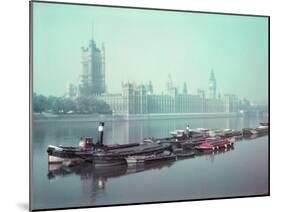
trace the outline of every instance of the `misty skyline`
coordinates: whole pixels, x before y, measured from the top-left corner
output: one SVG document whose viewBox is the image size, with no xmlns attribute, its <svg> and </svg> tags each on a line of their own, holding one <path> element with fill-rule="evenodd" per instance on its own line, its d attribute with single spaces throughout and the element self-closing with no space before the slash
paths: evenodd
<svg viewBox="0 0 281 212">
<path fill-rule="evenodd" d="M 268 23 L 266 18 L 258 17 L 235 16 L 146 10 L 53 4 L 45 4 L 35 3 L 34 8 L 33 45 L 33 76 L 34 92 L 45 95 L 51 95 L 60 96 L 64 94 L 66 83 L 70 82 L 77 85 L 79 77 L 82 73 L 81 54 L 81 46 L 87 46 L 89 41 L 93 36 L 97 46 L 101 48 L 101 43 L 105 42 L 106 72 L 106 83 L 109 93 L 121 93 L 121 81 L 129 81 L 139 83 L 146 83 L 151 79 L 156 93 L 166 92 L 167 75 L 171 74 L 174 84 L 182 91 L 183 83 L 186 82 L 189 93 L 196 93 L 198 89 L 204 89 L 207 93 L 210 73 L 213 68 L 216 77 L 217 85 L 217 91 L 221 93 L 233 93 L 239 97 L 257 101 L 267 102 L 268 96 Z M 94 28 L 92 36 L 92 24 Z"/>
</svg>

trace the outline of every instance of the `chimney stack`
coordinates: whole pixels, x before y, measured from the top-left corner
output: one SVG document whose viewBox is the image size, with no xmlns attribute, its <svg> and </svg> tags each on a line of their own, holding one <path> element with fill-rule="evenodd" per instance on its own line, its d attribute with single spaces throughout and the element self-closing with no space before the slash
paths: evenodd
<svg viewBox="0 0 281 212">
<path fill-rule="evenodd" d="M 98 143 L 101 147 L 103 144 L 103 136 L 104 126 L 104 122 L 100 122 L 99 124 L 98 131 Z"/>
</svg>

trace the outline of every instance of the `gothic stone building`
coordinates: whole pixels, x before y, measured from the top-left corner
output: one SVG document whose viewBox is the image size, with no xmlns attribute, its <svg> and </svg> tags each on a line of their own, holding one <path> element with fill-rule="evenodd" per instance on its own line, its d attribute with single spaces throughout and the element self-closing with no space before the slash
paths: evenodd
<svg viewBox="0 0 281 212">
<path fill-rule="evenodd" d="M 171 76 L 168 77 L 167 90 L 164 94 L 154 94 L 151 80 L 148 84 L 143 84 L 137 85 L 129 82 L 125 83 L 122 83 L 122 93 L 118 94 L 112 94 L 106 93 L 105 74 L 105 49 L 103 44 L 101 49 L 98 48 L 93 38 L 89 43 L 88 47 L 82 47 L 82 73 L 77 91 L 79 96 L 95 96 L 96 98 L 104 101 L 111 107 L 113 114 L 127 115 L 132 114 L 168 113 L 200 113 L 223 112 L 238 112 L 238 101 L 236 95 L 226 95 L 222 98 L 216 94 L 216 78 L 212 69 L 209 80 L 208 98 L 203 90 L 198 90 L 197 94 L 188 94 L 186 84 L 185 82 L 181 94 L 173 84 Z"/>
</svg>

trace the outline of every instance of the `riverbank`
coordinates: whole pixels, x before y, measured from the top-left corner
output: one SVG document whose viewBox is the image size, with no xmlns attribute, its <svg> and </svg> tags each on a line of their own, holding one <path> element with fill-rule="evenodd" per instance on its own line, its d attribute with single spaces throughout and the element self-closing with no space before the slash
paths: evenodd
<svg viewBox="0 0 281 212">
<path fill-rule="evenodd" d="M 156 120 L 179 119 L 183 119 L 210 118 L 222 118 L 239 117 L 243 117 L 243 114 L 239 113 L 174 113 L 152 114 L 141 114 L 119 115 L 115 115 L 93 114 L 67 114 L 57 115 L 46 113 L 38 114 L 34 113 L 33 116 L 33 121 L 37 122 L 44 121 L 89 121 L 93 122 L 104 121 L 119 121 L 142 120 L 149 120 L 151 119 Z"/>
</svg>

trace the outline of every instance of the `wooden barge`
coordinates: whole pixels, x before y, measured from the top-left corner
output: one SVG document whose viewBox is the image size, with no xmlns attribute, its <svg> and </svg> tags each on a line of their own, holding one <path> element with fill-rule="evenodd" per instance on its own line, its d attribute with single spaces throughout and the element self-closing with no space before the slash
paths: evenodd
<svg viewBox="0 0 281 212">
<path fill-rule="evenodd" d="M 128 165 L 135 165 L 139 164 L 150 163 L 159 161 L 176 160 L 176 155 L 168 151 L 164 151 L 164 152 L 160 154 L 142 155 L 138 155 L 126 157 L 126 161 Z"/>
<path fill-rule="evenodd" d="M 190 158 L 195 156 L 197 154 L 193 151 L 184 151 L 176 153 L 175 153 L 177 157 L 177 159 Z"/>
<path fill-rule="evenodd" d="M 256 135 L 256 136 L 260 136 L 268 134 L 269 126 L 269 124 L 267 123 L 260 123 L 260 126 L 259 126 L 255 128 L 244 128 L 243 131 L 243 137 L 250 137 Z"/>
<path fill-rule="evenodd" d="M 220 149 L 226 149 L 234 146 L 234 140 L 225 138 L 216 137 L 214 138 L 209 138 L 205 140 L 207 141 L 200 145 L 195 147 L 196 150 L 201 151 L 210 151 L 210 150 L 214 151 Z"/>
<path fill-rule="evenodd" d="M 92 163 L 96 166 L 110 166 L 117 165 L 126 164 L 126 160 L 128 157 L 137 156 L 135 155 L 144 157 L 150 155 L 156 155 L 162 153 L 162 152 L 171 150 L 170 145 L 168 144 L 147 143 L 146 143 L 142 144 L 138 145 L 140 146 L 125 148 L 119 148 L 119 149 L 100 152 L 97 152 L 92 155 Z"/>
<path fill-rule="evenodd" d="M 169 133 L 173 136 L 172 137 L 162 138 L 152 138 L 144 139 L 144 142 L 156 143 L 163 144 L 170 144 L 173 150 L 179 148 L 187 149 L 191 149 L 195 146 L 200 144 L 204 142 L 207 137 L 205 134 L 200 132 L 194 131 L 176 130 L 176 131 Z"/>
<path fill-rule="evenodd" d="M 104 123 L 100 122 L 98 129 L 99 136 L 96 144 L 91 137 L 80 137 L 79 147 L 53 146 L 49 145 L 47 150 L 48 154 L 48 160 L 49 164 L 61 164 L 68 167 L 74 165 L 84 162 L 90 162 L 96 167 L 104 167 L 137 164 L 143 164 L 160 161 L 170 161 L 175 160 L 178 158 L 185 158 L 192 157 L 203 152 L 212 152 L 224 149 L 233 148 L 235 139 L 242 137 L 247 137 L 264 135 L 268 133 L 268 123 L 262 123 L 258 128 L 246 128 L 241 131 L 227 129 L 223 130 L 213 130 L 202 128 L 198 128 L 194 130 L 190 130 L 189 127 L 185 130 L 177 130 L 170 133 L 172 137 L 162 138 L 150 138 L 146 139 L 141 143 L 121 144 L 107 145 L 103 144 L 103 131 Z"/>
</svg>

